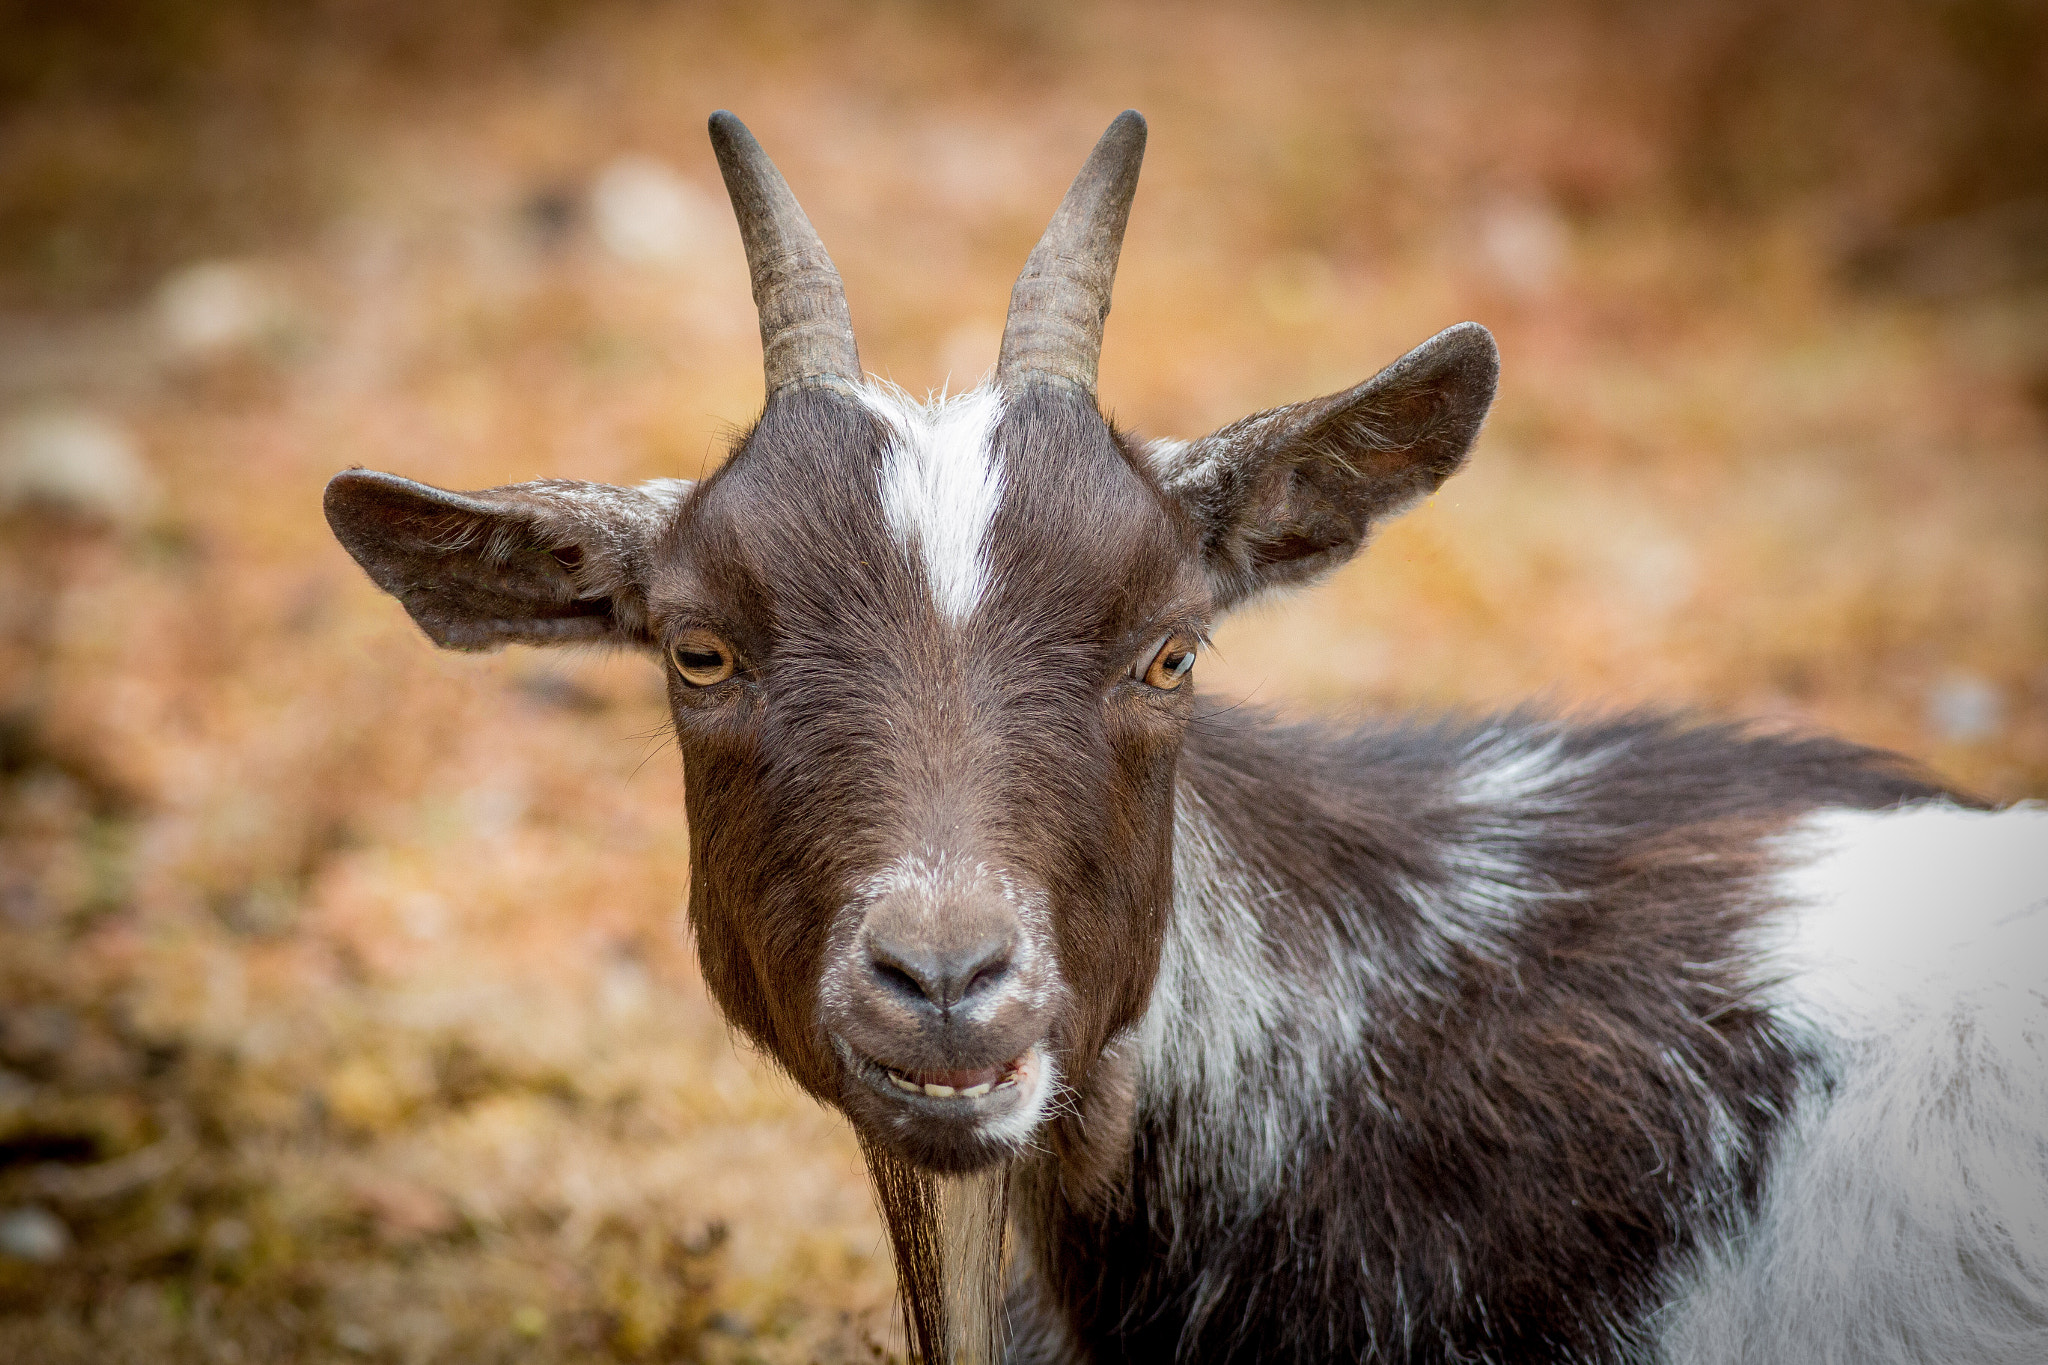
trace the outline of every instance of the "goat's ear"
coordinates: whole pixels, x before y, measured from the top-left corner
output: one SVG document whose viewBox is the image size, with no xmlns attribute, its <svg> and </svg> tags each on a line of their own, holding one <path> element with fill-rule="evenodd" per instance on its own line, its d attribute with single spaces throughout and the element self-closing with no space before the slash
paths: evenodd
<svg viewBox="0 0 2048 1365">
<path fill-rule="evenodd" d="M 1429 495 L 1463 463 L 1494 394 L 1499 361 L 1493 339 L 1482 326 L 1466 322 L 1442 332 L 1366 382 L 1344 392 L 1255 414 L 1198 441 L 1154 441 L 1143 452 L 1166 492 L 1183 506 L 1200 529 L 1205 565 L 1219 611 L 1261 592 L 1308 581 L 1350 559 L 1377 524 Z"/>
<path fill-rule="evenodd" d="M 356 468 L 337 475 L 327 485 L 323 508 L 335 536 L 378 585 L 399 599 L 428 637 L 444 648 L 485 651 L 510 642 L 650 645 L 645 596 L 651 547 L 673 520 L 692 484 L 662 479 L 633 489 L 574 481 L 539 481 L 468 493 L 450 492 L 385 473 Z"/>
</svg>

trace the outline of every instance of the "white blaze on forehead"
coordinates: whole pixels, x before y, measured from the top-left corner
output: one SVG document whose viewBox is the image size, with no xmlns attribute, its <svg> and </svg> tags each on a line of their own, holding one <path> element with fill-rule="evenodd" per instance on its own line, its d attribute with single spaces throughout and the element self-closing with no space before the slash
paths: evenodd
<svg viewBox="0 0 2048 1365">
<path fill-rule="evenodd" d="M 1003 473 L 991 447 L 991 437 L 1002 410 L 999 392 L 988 386 L 921 404 L 900 390 L 871 383 L 860 391 L 864 402 L 891 430 L 879 490 L 892 533 L 921 564 L 940 613 L 957 623 L 966 622 L 978 604 L 986 584 L 985 540 L 1003 492 Z"/>
</svg>

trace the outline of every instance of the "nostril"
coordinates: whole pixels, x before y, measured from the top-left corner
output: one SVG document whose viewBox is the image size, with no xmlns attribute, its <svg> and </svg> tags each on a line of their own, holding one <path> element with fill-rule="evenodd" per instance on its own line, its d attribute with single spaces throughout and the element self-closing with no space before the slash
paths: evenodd
<svg viewBox="0 0 2048 1365">
<path fill-rule="evenodd" d="M 1008 972 L 1011 959 L 1007 944 L 1001 950 L 973 969 L 959 995 L 962 1001 L 998 984 Z"/>
<path fill-rule="evenodd" d="M 905 945 L 870 939 L 868 949 L 871 966 L 879 982 L 891 992 L 915 1003 L 945 1011 L 973 996 L 994 988 L 1008 972 L 1012 957 L 1012 939 L 1008 934 L 960 947 L 917 951 Z"/>
<path fill-rule="evenodd" d="M 874 971 L 883 982 L 897 992 L 919 1000 L 927 998 L 927 988 L 917 975 L 894 962 L 878 957 L 873 960 Z"/>
</svg>

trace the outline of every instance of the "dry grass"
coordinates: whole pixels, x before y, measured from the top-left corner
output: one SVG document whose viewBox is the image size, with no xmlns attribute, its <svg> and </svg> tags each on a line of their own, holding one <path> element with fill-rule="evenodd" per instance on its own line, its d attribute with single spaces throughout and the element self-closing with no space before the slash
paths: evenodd
<svg viewBox="0 0 2048 1365">
<path fill-rule="evenodd" d="M 81 407 L 133 438 L 159 496 L 147 511 L 59 514 L 16 500 L 0 548 L 0 1205 L 55 1216 L 69 1244 L 46 1262 L 0 1254 L 0 1360 L 835 1360 L 888 1344 L 889 1267 L 845 1129 L 732 1046 L 700 989 L 679 920 L 688 841 L 655 671 L 635 658 L 436 655 L 330 542 L 316 510 L 324 477 L 359 462 L 462 488 L 549 474 L 618 480 L 701 471 L 759 400 L 758 356 L 743 266 L 701 134 L 709 108 L 735 107 L 777 154 L 847 274 L 867 365 L 917 390 L 989 365 L 1011 276 L 1089 140 L 1126 103 L 1146 109 L 1155 133 L 1105 356 L 1103 391 L 1127 424 L 1177 434 L 1351 382 L 1445 323 L 1476 316 L 1501 337 L 1507 383 L 1473 468 L 1325 587 L 1225 628 L 1205 686 L 1288 710 L 1673 703 L 1827 728 L 1902 749 L 1995 796 L 2048 795 L 2048 315 L 2034 257 L 2002 248 L 1998 213 L 2035 190 L 1970 174 L 1975 101 L 2004 77 L 1901 7 L 1809 78 L 1787 57 L 1725 68 L 1755 35 L 1704 5 L 1668 26 L 1619 4 L 1503 10 L 998 7 L 973 20 L 907 3 L 878 10 L 466 7 L 444 29 L 407 30 L 378 6 L 330 6 L 305 38 L 240 15 L 113 87 L 22 81 L 0 127 L 0 248 L 0 422 Z M 625 152 L 658 158 L 683 178 L 675 260 L 631 262 L 603 246 L 587 206 L 597 171 Z M 226 252 L 241 322 L 215 341 L 166 337 L 161 275 Z M 1832 31 L 1760 4 L 1747 11 L 1795 55 Z"/>
</svg>

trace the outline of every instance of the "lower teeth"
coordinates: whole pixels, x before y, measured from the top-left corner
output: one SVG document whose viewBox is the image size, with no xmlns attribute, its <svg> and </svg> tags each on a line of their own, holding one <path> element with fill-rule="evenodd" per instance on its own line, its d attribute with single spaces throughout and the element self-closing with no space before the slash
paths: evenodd
<svg viewBox="0 0 2048 1365">
<path fill-rule="evenodd" d="M 976 1099 L 986 1096 L 994 1089 L 1015 1086 L 1015 1075 L 1006 1075 L 1000 1082 L 983 1082 L 968 1088 L 956 1090 L 950 1087 L 934 1085 L 927 1086 L 914 1081 L 904 1075 L 885 1068 L 885 1072 L 891 1084 L 904 1093 L 935 1098 L 959 1098 Z"/>
</svg>

